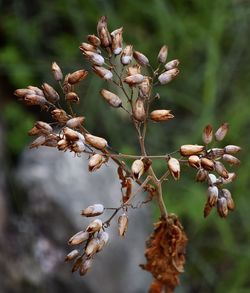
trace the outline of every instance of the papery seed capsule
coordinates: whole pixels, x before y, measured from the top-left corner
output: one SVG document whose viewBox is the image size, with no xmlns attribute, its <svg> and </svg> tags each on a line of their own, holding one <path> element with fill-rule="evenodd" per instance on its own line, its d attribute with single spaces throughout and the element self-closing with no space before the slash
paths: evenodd
<svg viewBox="0 0 250 293">
<path fill-rule="evenodd" d="M 83 123 L 85 119 L 85 117 L 81 116 L 77 117 L 75 117 L 68 120 L 66 124 L 67 127 L 73 128 L 80 127 Z"/>
<path fill-rule="evenodd" d="M 31 136 L 39 135 L 42 134 L 42 131 L 36 127 L 34 127 L 28 131 L 28 135 Z"/>
<path fill-rule="evenodd" d="M 111 32 L 110 36 L 111 34 L 112 44 L 112 50 L 115 55 L 119 55 L 121 53 L 122 49 L 122 39 L 123 27 L 117 29 L 112 32 Z"/>
<path fill-rule="evenodd" d="M 109 239 L 109 234 L 106 232 L 100 231 L 102 232 L 98 232 L 97 238 L 99 239 L 99 243 L 98 252 L 106 245 Z"/>
<path fill-rule="evenodd" d="M 80 153 L 84 152 L 86 147 L 85 146 L 84 142 L 80 140 L 76 142 L 72 145 L 71 146 L 71 151 L 76 153 Z"/>
<path fill-rule="evenodd" d="M 97 47 L 100 46 L 101 42 L 99 38 L 97 36 L 93 35 L 88 35 L 87 38 L 88 42 L 92 44 L 92 45 Z"/>
<path fill-rule="evenodd" d="M 60 123 L 66 123 L 68 120 L 69 119 L 67 114 L 64 110 L 60 109 L 56 109 L 52 111 L 51 112 L 52 118 Z"/>
<path fill-rule="evenodd" d="M 43 107 L 47 102 L 47 101 L 44 96 L 42 96 L 34 94 L 29 94 L 24 97 L 23 101 L 27 106 L 31 106 L 36 105 Z"/>
<path fill-rule="evenodd" d="M 196 145 L 186 144 L 188 145 L 183 145 L 180 147 L 180 151 L 181 155 L 185 156 L 189 156 L 193 155 L 202 154 L 203 150 L 204 150 L 204 146 L 200 145 Z"/>
<path fill-rule="evenodd" d="M 30 89 L 16 89 L 14 93 L 15 96 L 22 98 L 26 95 L 31 95 L 36 94 L 35 91 L 34 91 Z"/>
<path fill-rule="evenodd" d="M 164 46 L 162 46 L 160 50 L 157 58 L 160 63 L 165 63 L 167 59 L 168 52 L 168 48 L 165 44 Z"/>
<path fill-rule="evenodd" d="M 99 246 L 99 239 L 97 238 L 92 238 L 87 245 L 86 249 L 85 250 L 85 254 L 88 256 L 86 257 L 91 257 L 98 252 Z"/>
<path fill-rule="evenodd" d="M 39 88 L 35 86 L 28 86 L 27 89 L 29 89 L 35 92 L 36 95 L 43 96 L 44 98 L 44 92 Z"/>
<path fill-rule="evenodd" d="M 220 148 L 213 148 L 207 151 L 207 157 L 211 159 L 216 159 L 222 157 L 224 153 L 224 149 Z"/>
<path fill-rule="evenodd" d="M 145 55 L 138 51 L 134 51 L 133 54 L 133 56 L 138 63 L 142 66 L 147 66 L 149 65 L 149 61 L 147 57 Z"/>
<path fill-rule="evenodd" d="M 204 208 L 204 217 L 206 218 L 210 213 L 213 207 L 210 205 L 208 201 L 207 201 Z"/>
<path fill-rule="evenodd" d="M 143 161 L 138 159 L 139 160 L 135 160 L 132 165 L 131 168 L 131 170 L 133 174 L 136 179 L 139 179 L 144 172 L 144 165 Z"/>
<path fill-rule="evenodd" d="M 61 140 L 59 140 L 57 144 L 58 150 L 65 151 L 68 149 L 69 144 L 67 140 L 63 139 Z"/>
<path fill-rule="evenodd" d="M 188 162 L 190 166 L 196 168 L 200 168 L 201 164 L 200 159 L 197 155 L 193 155 L 188 158 Z"/>
<path fill-rule="evenodd" d="M 170 158 L 168 161 L 168 167 L 170 171 L 172 176 L 175 180 L 179 180 L 180 176 L 180 165 L 179 161 L 175 158 Z"/>
<path fill-rule="evenodd" d="M 111 92 L 105 89 L 102 89 L 100 92 L 100 93 L 105 100 L 110 105 L 115 108 L 121 107 L 122 106 L 122 102 L 120 98 L 118 96 Z"/>
<path fill-rule="evenodd" d="M 139 97 L 138 97 L 133 106 L 133 115 L 136 120 L 140 122 L 143 122 L 146 118 L 146 113 L 144 105 L 144 100 Z"/>
<path fill-rule="evenodd" d="M 179 63 L 180 63 L 178 59 L 174 59 L 176 60 L 172 60 L 165 64 L 165 66 L 164 66 L 167 71 L 171 70 L 178 67 Z"/>
<path fill-rule="evenodd" d="M 65 258 L 65 262 L 67 262 L 73 260 L 79 255 L 79 251 L 76 249 L 72 251 L 68 254 L 67 255 Z"/>
<path fill-rule="evenodd" d="M 90 258 L 88 259 L 87 259 L 83 262 L 81 264 L 79 268 L 79 273 L 82 277 L 83 276 L 89 271 L 92 266 L 92 262 L 93 262 L 91 258 Z"/>
<path fill-rule="evenodd" d="M 86 142 L 97 149 L 101 149 L 101 150 L 107 147 L 108 145 L 107 141 L 103 138 L 89 134 L 88 132 L 86 135 L 85 133 L 85 136 Z"/>
<path fill-rule="evenodd" d="M 57 144 L 60 139 L 59 136 L 53 133 L 48 135 L 47 134 L 45 142 L 43 144 L 44 146 L 51 147 L 57 147 Z"/>
<path fill-rule="evenodd" d="M 72 270 L 72 273 L 76 272 L 80 267 L 83 262 L 82 256 L 79 256 L 75 261 L 74 263 L 71 272 Z"/>
<path fill-rule="evenodd" d="M 232 182 L 236 177 L 236 173 L 232 172 L 233 173 L 228 173 L 228 178 L 226 179 L 222 178 L 222 184 L 227 184 Z"/>
<path fill-rule="evenodd" d="M 159 75 L 158 79 L 161 85 L 164 85 L 170 82 L 179 74 L 179 70 L 176 68 L 173 69 L 168 71 L 166 71 L 163 73 Z"/>
<path fill-rule="evenodd" d="M 218 129 L 215 133 L 215 139 L 218 141 L 222 141 L 226 135 L 229 129 L 229 127 L 228 123 L 223 123 Z"/>
<path fill-rule="evenodd" d="M 210 206 L 215 206 L 215 205 L 217 202 L 219 194 L 219 191 L 217 187 L 215 186 L 209 186 L 207 192 L 208 200 L 208 204 L 209 202 Z"/>
<path fill-rule="evenodd" d="M 235 204 L 233 199 L 231 195 L 231 192 L 227 189 L 222 189 L 222 193 L 224 197 L 225 197 L 227 201 L 227 205 L 228 209 L 232 211 L 233 210 L 235 209 Z"/>
<path fill-rule="evenodd" d="M 221 176 L 226 179 L 227 177 L 228 179 L 228 172 L 225 167 L 222 163 L 218 161 L 214 161 L 214 163 L 215 171 Z"/>
<path fill-rule="evenodd" d="M 59 95 L 54 88 L 47 83 L 43 83 L 42 88 L 45 96 L 47 100 L 54 104 L 55 103 L 59 100 Z"/>
<path fill-rule="evenodd" d="M 90 223 L 86 229 L 87 232 L 92 233 L 98 232 L 102 227 L 102 221 L 100 219 L 96 219 Z"/>
<path fill-rule="evenodd" d="M 94 64 L 98 66 L 102 66 L 103 65 L 105 61 L 103 57 L 99 54 L 91 51 L 84 51 L 84 53 L 83 54 Z"/>
<path fill-rule="evenodd" d="M 134 74 L 136 75 L 131 75 L 126 77 L 124 80 L 124 82 L 130 85 L 131 86 L 137 85 L 141 83 L 144 79 L 144 76 L 140 74 Z"/>
<path fill-rule="evenodd" d="M 175 115 L 170 114 L 171 110 L 155 110 L 150 113 L 150 119 L 154 121 L 159 122 L 167 121 L 175 117 L 173 116 Z"/>
<path fill-rule="evenodd" d="M 99 20 L 97 26 L 97 32 L 101 42 L 101 45 L 105 48 L 110 47 L 112 43 L 111 41 L 111 37 L 107 27 L 107 18 L 106 16 L 102 16 Z"/>
<path fill-rule="evenodd" d="M 71 128 L 66 127 L 64 128 L 63 129 L 63 133 L 66 138 L 66 140 L 72 141 L 76 141 L 79 140 L 79 137 L 77 132 L 71 129 Z"/>
<path fill-rule="evenodd" d="M 42 135 L 41 135 L 32 142 L 29 147 L 31 149 L 36 147 L 36 148 L 44 144 L 44 143 L 46 139 L 46 137 Z"/>
<path fill-rule="evenodd" d="M 119 236 L 124 236 L 127 230 L 128 226 L 128 217 L 124 212 L 120 217 L 119 215 L 118 222 L 118 230 Z"/>
<path fill-rule="evenodd" d="M 140 65 L 136 64 L 134 64 L 134 65 L 127 68 L 127 75 L 129 76 L 137 74 L 140 74 L 141 73 L 141 69 Z M 145 77 L 144 81 L 143 82 L 147 81 L 145 80 L 148 79 L 149 79 L 149 77 Z M 141 83 L 140 86 L 142 85 Z"/>
<path fill-rule="evenodd" d="M 196 175 L 196 181 L 199 182 L 203 182 L 207 180 L 208 173 L 207 171 L 203 169 L 199 169 Z"/>
<path fill-rule="evenodd" d="M 152 79 L 150 77 L 146 76 L 142 82 L 138 85 L 139 89 L 139 96 L 143 98 L 145 98 L 149 97 L 151 89 L 151 87 Z"/>
<path fill-rule="evenodd" d="M 74 235 L 68 240 L 68 244 L 71 245 L 78 245 L 89 239 L 89 233 L 87 232 L 81 231 L 79 232 Z"/>
<path fill-rule="evenodd" d="M 213 185 L 216 184 L 218 179 L 217 178 L 214 174 L 210 173 L 209 172 L 207 179 L 208 179 L 208 183 L 209 185 Z"/>
<path fill-rule="evenodd" d="M 74 90 L 73 87 L 73 85 L 69 83 L 69 82 L 68 80 L 71 74 L 67 74 L 64 79 L 63 84 L 63 88 L 62 86 L 64 94 L 71 92 Z"/>
<path fill-rule="evenodd" d="M 95 46 L 94 45 L 83 42 L 83 44 L 82 42 L 79 48 L 82 52 L 86 52 L 88 51 L 96 53 L 100 53 L 100 50 Z"/>
<path fill-rule="evenodd" d="M 88 166 L 89 172 L 91 172 L 95 171 L 100 168 L 105 161 L 104 157 L 100 154 L 95 154 L 91 156 L 89 160 Z"/>
<path fill-rule="evenodd" d="M 80 100 L 79 96 L 74 92 L 68 92 L 65 96 L 66 101 L 67 101 L 71 102 L 76 103 L 78 104 Z"/>
<path fill-rule="evenodd" d="M 92 217 L 97 216 L 102 214 L 104 210 L 104 206 L 101 204 L 96 204 L 89 206 L 83 210 L 81 211 L 81 215 L 87 217 Z"/>
<path fill-rule="evenodd" d="M 240 165 L 240 160 L 233 156 L 229 154 L 224 154 L 222 157 L 223 160 L 228 163 L 232 165 Z"/>
<path fill-rule="evenodd" d="M 133 46 L 131 45 L 127 45 L 124 49 L 121 56 L 121 63 L 124 65 L 129 65 L 127 64 L 131 63 L 133 54 Z"/>
<path fill-rule="evenodd" d="M 63 74 L 61 70 L 61 69 L 56 62 L 53 62 L 52 65 L 52 67 L 51 67 L 54 78 L 57 81 L 61 81 L 63 78 Z"/>
<path fill-rule="evenodd" d="M 70 74 L 69 73 L 68 79 L 68 83 L 72 85 L 73 84 L 75 84 L 86 78 L 88 74 L 88 71 L 84 70 L 78 70 L 74 72 Z"/>
<path fill-rule="evenodd" d="M 214 162 L 211 160 L 207 158 L 201 158 L 201 166 L 205 169 L 209 171 L 215 170 L 214 169 Z"/>
<path fill-rule="evenodd" d="M 106 80 L 111 80 L 113 76 L 112 72 L 109 70 L 103 67 L 97 66 L 93 66 L 92 68 L 95 73 L 100 77 Z"/>
<path fill-rule="evenodd" d="M 220 216 L 221 217 L 225 217 L 229 214 L 228 213 L 227 201 L 225 197 L 220 197 L 217 202 L 217 209 L 218 213 Z"/>
<path fill-rule="evenodd" d="M 35 127 L 39 130 L 40 130 L 40 132 L 44 134 L 48 134 L 52 132 L 53 130 L 53 128 L 47 123 L 42 121 L 38 121 L 35 123 Z"/>
<path fill-rule="evenodd" d="M 211 143 L 211 142 L 213 138 L 213 129 L 211 125 L 209 123 L 204 129 L 202 134 L 202 138 L 204 143 L 207 144 Z"/>
<path fill-rule="evenodd" d="M 238 153 L 241 149 L 241 147 L 234 145 L 228 145 L 225 147 L 224 148 L 225 153 L 233 155 L 234 154 Z"/>
</svg>

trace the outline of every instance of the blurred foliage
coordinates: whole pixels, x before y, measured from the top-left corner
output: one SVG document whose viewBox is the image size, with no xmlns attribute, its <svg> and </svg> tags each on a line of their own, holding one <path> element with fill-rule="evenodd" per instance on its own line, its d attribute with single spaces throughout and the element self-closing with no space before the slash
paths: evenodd
<svg viewBox="0 0 250 293">
<path fill-rule="evenodd" d="M 194 182 L 194 173 L 183 174 L 179 185 L 169 182 L 166 192 L 166 202 L 169 209 L 180 216 L 189 237 L 188 259 L 182 283 L 177 292 L 218 292 L 240 293 L 249 292 L 250 284 L 248 273 L 250 258 L 250 220 L 248 192 L 249 186 L 250 152 L 247 151 L 250 143 L 249 129 L 250 85 L 250 51 L 250 4 L 248 0 L 181 0 L 177 1 L 159 0 L 132 1 L 76 0 L 68 1 L 64 0 L 42 1 L 12 0 L 14 1 L 0 1 L 0 34 L 0 72 L 13 88 L 24 87 L 29 84 L 40 84 L 44 81 L 52 82 L 50 67 L 51 61 L 57 61 L 65 72 L 76 70 L 81 67 L 88 68 L 78 49 L 79 44 L 85 40 L 85 35 L 94 33 L 98 18 L 102 15 L 108 15 L 110 31 L 124 25 L 124 38 L 127 43 L 133 43 L 136 49 L 146 54 L 155 66 L 159 48 L 166 43 L 169 47 L 169 59 L 178 58 L 181 62 L 181 74 L 176 80 L 167 86 L 158 88 L 161 98 L 157 106 L 173 109 L 176 119 L 164 125 L 151 124 L 147 142 L 149 153 L 163 153 L 177 149 L 181 143 L 199 143 L 203 127 L 209 122 L 217 127 L 224 121 L 229 122 L 231 129 L 225 142 L 241 145 L 243 149 L 241 156 L 242 164 L 239 170 L 238 178 L 232 185 L 231 189 L 237 205 L 236 211 L 225 220 L 219 219 L 215 212 L 203 221 L 202 211 L 205 200 L 205 188 Z M 102 102 L 98 92 L 103 83 L 91 73 L 90 77 L 79 90 L 82 99 L 80 112 L 86 115 L 87 127 L 97 134 L 107 136 L 116 150 L 136 152 L 136 137 L 126 118 Z M 13 139 L 23 140 L 25 136 L 24 128 L 28 128 L 29 118 L 23 119 L 23 112 L 11 104 L 5 109 L 8 123 L 15 125 L 14 121 L 22 121 L 9 136 Z M 165 166 L 159 165 L 159 170 Z"/>
</svg>

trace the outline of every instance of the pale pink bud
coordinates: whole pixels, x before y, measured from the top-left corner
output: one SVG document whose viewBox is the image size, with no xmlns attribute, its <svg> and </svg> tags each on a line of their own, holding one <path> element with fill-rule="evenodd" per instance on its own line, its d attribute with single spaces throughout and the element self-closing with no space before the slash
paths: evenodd
<svg viewBox="0 0 250 293">
<path fill-rule="evenodd" d="M 144 79 L 144 76 L 140 74 L 134 74 L 136 75 L 131 75 L 126 77 L 124 80 L 124 82 L 130 85 L 131 86 L 137 85 L 141 83 Z"/>
<path fill-rule="evenodd" d="M 33 90 L 29 89 L 24 88 L 26 89 L 16 89 L 14 93 L 15 96 L 22 98 L 26 95 L 32 95 L 37 93 Z"/>
<path fill-rule="evenodd" d="M 46 105 L 47 103 L 47 101 L 44 96 L 42 96 L 35 94 L 30 94 L 26 95 L 23 99 L 23 102 L 28 106 L 30 106 L 37 105 L 42 107 Z"/>
<path fill-rule="evenodd" d="M 83 42 L 80 46 L 81 47 L 79 47 L 81 51 L 85 53 L 85 52 L 89 51 L 91 52 L 100 53 L 101 51 L 95 46 L 94 45 Z"/>
<path fill-rule="evenodd" d="M 224 150 L 221 148 L 213 148 L 207 151 L 208 154 L 207 155 L 209 158 L 214 159 L 222 157 L 224 153 Z"/>
<path fill-rule="evenodd" d="M 207 178 L 208 180 L 209 185 L 213 185 L 216 184 L 218 179 L 217 178 L 214 174 L 210 173 L 209 173 Z"/>
<path fill-rule="evenodd" d="M 189 156 L 193 155 L 202 154 L 204 149 L 204 146 L 200 145 L 194 145 L 188 144 L 186 145 L 182 145 L 180 149 L 180 151 L 181 155 L 185 156 Z"/>
<path fill-rule="evenodd" d="M 128 217 L 124 212 L 120 217 L 119 215 L 118 222 L 118 230 L 119 236 L 124 236 L 127 230 L 128 226 Z"/>
<path fill-rule="evenodd" d="M 179 74 L 179 70 L 176 68 L 173 69 L 168 71 L 166 71 L 163 73 L 159 75 L 158 80 L 159 80 L 160 84 L 164 85 L 170 82 Z"/>
<path fill-rule="evenodd" d="M 91 51 L 85 51 L 83 54 L 94 64 L 100 66 L 102 66 L 103 65 L 105 61 L 103 57 L 99 54 Z"/>
<path fill-rule="evenodd" d="M 134 161 L 132 165 L 131 170 L 133 174 L 136 179 L 139 179 L 144 172 L 144 164 L 142 160 L 141 160 L 138 159 Z"/>
<path fill-rule="evenodd" d="M 79 232 L 74 235 L 68 240 L 68 244 L 71 245 L 78 245 L 89 239 L 89 233 L 87 232 L 81 231 Z"/>
<path fill-rule="evenodd" d="M 134 104 L 133 107 L 133 115 L 136 120 L 142 122 L 145 120 L 146 116 L 146 114 L 144 104 L 144 100 L 140 98 L 137 98 L 137 99 Z"/>
<path fill-rule="evenodd" d="M 75 84 L 86 78 L 88 74 L 88 71 L 84 70 L 78 70 L 74 72 L 70 74 L 69 74 L 67 79 L 68 83 L 72 85 L 73 84 Z"/>
<path fill-rule="evenodd" d="M 205 169 L 209 171 L 215 170 L 214 169 L 214 162 L 211 160 L 207 158 L 201 158 L 201 166 Z"/>
<path fill-rule="evenodd" d="M 138 51 L 134 51 L 133 54 L 133 56 L 138 63 L 142 66 L 147 66 L 149 65 L 149 61 L 147 57 L 145 55 Z"/>
<path fill-rule="evenodd" d="M 75 117 L 68 120 L 66 124 L 67 127 L 73 128 L 80 127 L 83 123 L 85 119 L 85 117 L 81 116 L 77 117 Z"/>
<path fill-rule="evenodd" d="M 227 177 L 228 179 L 228 172 L 225 167 L 222 163 L 218 161 L 214 161 L 214 163 L 215 171 L 221 176 L 226 179 Z"/>
<path fill-rule="evenodd" d="M 97 32 L 101 42 L 101 45 L 105 48 L 110 47 L 112 43 L 111 41 L 111 37 L 107 27 L 107 18 L 106 16 L 102 16 L 99 20 L 97 26 Z"/>
<path fill-rule="evenodd" d="M 101 150 L 107 147 L 108 145 L 107 141 L 103 138 L 89 134 L 88 132 L 86 135 L 85 133 L 85 136 L 86 142 L 97 149 L 101 149 Z"/>
<path fill-rule="evenodd" d="M 136 64 L 134 64 L 134 65 L 127 68 L 127 74 L 128 76 L 138 74 L 142 73 L 141 72 L 140 65 Z M 145 77 L 144 81 L 142 82 L 146 82 L 146 79 L 149 79 L 149 77 Z M 141 83 L 140 86 L 142 85 Z"/>
<path fill-rule="evenodd" d="M 123 29 L 122 27 L 120 28 L 115 30 L 111 33 L 112 45 L 112 50 L 115 55 L 119 55 L 121 53 L 122 49 L 122 37 Z"/>
<path fill-rule="evenodd" d="M 100 231 L 100 230 L 102 227 L 102 221 L 100 219 L 96 219 L 90 223 L 86 229 L 86 231 L 90 233 L 94 233 Z"/>
<path fill-rule="evenodd" d="M 35 86 L 28 86 L 27 89 L 29 89 L 35 92 L 35 94 L 40 96 L 44 96 L 44 95 L 43 91 L 39 88 Z"/>
<path fill-rule="evenodd" d="M 208 173 L 207 171 L 203 169 L 199 169 L 196 175 L 196 181 L 199 182 L 203 182 L 207 180 Z"/>
<path fill-rule="evenodd" d="M 107 90 L 103 89 L 100 92 L 100 93 L 105 100 L 110 105 L 113 107 L 117 108 L 122 106 L 122 102 L 121 100 L 118 96 L 111 92 Z"/>
<path fill-rule="evenodd" d="M 65 257 L 65 262 L 67 262 L 73 260 L 79 255 L 79 251 L 76 249 L 72 251 Z"/>
<path fill-rule="evenodd" d="M 196 168 L 200 168 L 200 163 L 201 165 L 200 159 L 197 155 L 193 155 L 189 157 L 188 160 L 189 165 Z"/>
<path fill-rule="evenodd" d="M 233 156 L 229 154 L 224 154 L 222 157 L 223 160 L 228 163 L 232 165 L 240 165 L 240 160 Z"/>
<path fill-rule="evenodd" d="M 207 191 L 208 201 L 210 205 L 210 206 L 214 206 L 217 202 L 219 194 L 219 191 L 217 187 L 215 186 L 209 186 Z"/>
<path fill-rule="evenodd" d="M 53 128 L 47 123 L 42 121 L 38 121 L 35 123 L 35 127 L 39 130 L 41 134 L 48 134 L 52 132 L 53 130 Z"/>
<path fill-rule="evenodd" d="M 112 72 L 109 70 L 103 67 L 97 66 L 93 66 L 92 68 L 95 73 L 100 77 L 106 80 L 111 80 L 113 76 Z"/>
<path fill-rule="evenodd" d="M 150 113 L 150 119 L 157 122 L 167 121 L 175 117 L 173 116 L 175 115 L 170 114 L 171 110 L 155 110 Z"/>
<path fill-rule="evenodd" d="M 52 65 L 52 67 L 51 67 L 54 78 L 57 81 L 61 81 L 63 78 L 63 74 L 61 70 L 61 69 L 56 62 L 53 62 Z"/>
<path fill-rule="evenodd" d="M 202 137 L 204 143 L 207 144 L 211 143 L 211 142 L 213 138 L 213 129 L 211 125 L 209 124 L 204 128 L 203 132 Z"/>
<path fill-rule="evenodd" d="M 225 153 L 232 155 L 238 153 L 241 149 L 241 147 L 234 145 L 227 145 L 224 149 Z"/>
<path fill-rule="evenodd" d="M 231 192 L 227 189 L 222 189 L 223 196 L 226 198 L 227 202 L 227 206 L 230 211 L 231 209 L 231 211 L 235 209 L 235 204 L 233 199 L 231 195 Z"/>
<path fill-rule="evenodd" d="M 179 63 L 180 63 L 178 59 L 174 59 L 176 60 L 172 60 L 165 64 L 165 66 L 164 66 L 167 71 L 171 70 L 178 67 Z"/>
<path fill-rule="evenodd" d="M 71 141 L 75 141 L 79 140 L 79 138 L 78 133 L 70 128 L 66 127 L 64 128 L 63 129 L 63 133 L 66 139 L 67 140 Z"/>
<path fill-rule="evenodd" d="M 172 176 L 175 180 L 179 180 L 180 178 L 180 165 L 179 161 L 175 158 L 170 158 L 168 161 L 168 167 L 170 171 Z"/>
<path fill-rule="evenodd" d="M 96 204 L 92 205 L 88 207 L 81 211 L 81 215 L 87 217 L 92 217 L 97 216 L 102 214 L 104 210 L 104 206 L 101 204 Z"/>
<path fill-rule="evenodd" d="M 127 64 L 131 63 L 133 54 L 133 46 L 131 45 L 127 45 L 124 49 L 121 56 L 121 63 L 124 65 L 129 65 Z"/>
<path fill-rule="evenodd" d="M 221 217 L 225 217 L 229 214 L 228 213 L 227 201 L 225 197 L 220 197 L 217 202 L 217 209 L 218 213 L 220 216 Z"/>
<path fill-rule="evenodd" d="M 88 42 L 92 44 L 92 45 L 96 47 L 100 46 L 101 42 L 99 38 L 97 36 L 93 35 L 88 35 L 87 38 Z"/>
<path fill-rule="evenodd" d="M 228 123 L 223 123 L 218 129 L 215 133 L 215 139 L 218 141 L 222 141 L 226 135 L 229 129 L 229 127 Z"/>
<path fill-rule="evenodd" d="M 99 243 L 98 252 L 108 243 L 109 238 L 109 234 L 106 232 L 102 231 L 98 233 L 97 238 L 99 239 Z"/>
<path fill-rule="evenodd" d="M 157 58 L 160 63 L 165 63 L 167 59 L 168 52 L 168 48 L 165 44 L 164 46 L 162 46 L 160 50 Z"/>
<path fill-rule="evenodd" d="M 88 166 L 89 172 L 91 172 L 95 171 L 100 168 L 105 161 L 104 157 L 100 154 L 95 154 L 91 156 L 89 160 Z"/>
<path fill-rule="evenodd" d="M 83 141 L 80 140 L 76 142 L 72 145 L 71 146 L 71 151 L 75 152 L 76 153 L 81 153 L 85 151 L 85 145 Z"/>
<path fill-rule="evenodd" d="M 87 256 L 87 257 L 91 257 L 98 252 L 99 246 L 99 239 L 97 238 L 92 238 L 87 245 L 86 250 L 85 248 L 85 252 Z"/>
<path fill-rule="evenodd" d="M 59 95 L 54 88 L 47 83 L 43 83 L 42 87 L 44 94 L 48 101 L 50 101 L 52 103 L 56 103 L 59 99 Z"/>
</svg>

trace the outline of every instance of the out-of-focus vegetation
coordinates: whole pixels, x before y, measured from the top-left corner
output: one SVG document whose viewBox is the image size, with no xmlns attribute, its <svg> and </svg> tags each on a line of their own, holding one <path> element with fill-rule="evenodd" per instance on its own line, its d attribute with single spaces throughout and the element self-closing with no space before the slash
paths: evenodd
<svg viewBox="0 0 250 293">
<path fill-rule="evenodd" d="M 35 84 L 39 85 L 44 81 L 52 82 L 50 71 L 51 62 L 56 61 L 66 72 L 87 66 L 77 47 L 85 38 L 86 34 L 95 33 L 96 23 L 100 15 L 108 15 L 110 30 L 124 25 L 124 40 L 134 43 L 136 49 L 146 54 L 155 66 L 158 51 L 162 44 L 169 44 L 169 59 L 178 58 L 181 62 L 181 75 L 167 86 L 158 87 L 161 98 L 158 105 L 173 110 L 176 118 L 164 125 L 150 124 L 148 146 L 149 153 L 162 153 L 174 150 L 182 143 L 196 143 L 200 138 L 203 127 L 209 122 L 216 127 L 225 121 L 229 122 L 231 129 L 224 142 L 241 145 L 243 149 L 241 156 L 242 163 L 239 170 L 237 180 L 230 186 L 238 208 L 225 220 L 219 218 L 214 212 L 204 221 L 202 211 L 205 200 L 205 189 L 194 181 L 195 174 L 187 170 L 183 170 L 180 184 L 169 183 L 166 189 L 166 202 L 169 210 L 179 215 L 189 236 L 186 271 L 182 279 L 182 284 L 177 292 L 218 292 L 240 293 L 249 292 L 250 234 L 249 192 L 250 186 L 250 156 L 249 147 L 250 72 L 250 2 L 246 0 L 223 0 L 211 1 L 207 0 L 171 1 L 164 0 L 126 1 L 113 1 L 89 0 L 74 1 L 59 0 L 27 1 L 14 0 L 9 2 L 0 0 L 0 77 L 6 84 L 5 93 L 9 93 L 4 117 L 11 131 L 9 137 L 15 136 L 15 153 L 25 142 L 25 128 L 29 119 L 24 117 L 24 112 L 11 103 L 14 88 Z M 80 112 L 87 110 L 86 123 L 93 132 L 110 138 L 112 146 L 116 149 L 135 152 L 137 147 L 133 131 L 124 117 L 105 105 L 98 94 L 102 82 L 91 73 L 79 91 L 82 100 Z M 14 132 L 18 132 L 18 140 Z M 13 121 L 19 121 L 19 126 Z"/>
</svg>

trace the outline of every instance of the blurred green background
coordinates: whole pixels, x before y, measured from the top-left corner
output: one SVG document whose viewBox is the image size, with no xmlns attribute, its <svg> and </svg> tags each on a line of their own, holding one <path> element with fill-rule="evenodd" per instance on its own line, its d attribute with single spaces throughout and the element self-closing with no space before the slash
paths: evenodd
<svg viewBox="0 0 250 293">
<path fill-rule="evenodd" d="M 226 120 L 230 125 L 230 131 L 223 143 L 237 144 L 243 148 L 240 158 L 242 162 L 238 172 L 238 178 L 230 187 L 237 206 L 236 211 L 230 214 L 227 219 L 220 219 L 214 212 L 204 221 L 202 212 L 205 199 L 205 187 L 194 182 L 195 173 L 191 170 L 185 169 L 179 184 L 169 183 L 166 189 L 165 199 L 169 210 L 179 215 L 189 237 L 186 271 L 182 278 L 182 283 L 177 292 L 217 292 L 240 293 L 249 292 L 250 288 L 249 272 L 250 266 L 250 216 L 249 207 L 250 163 L 248 149 L 250 142 L 249 128 L 250 124 L 249 112 L 250 108 L 250 0 L 185 0 L 174 1 L 160 0 L 128 1 L 83 0 L 25 1 L 16 0 L 12 1 L 0 1 L 0 96 L 1 113 L 0 119 L 4 122 L 7 134 L 9 164 L 14 166 L 28 140 L 26 132 L 37 118 L 42 116 L 39 110 L 28 109 L 17 103 L 12 94 L 15 88 L 25 87 L 29 85 L 40 85 L 43 81 L 53 82 L 50 70 L 51 62 L 56 60 L 65 73 L 82 68 L 89 68 L 78 49 L 80 43 L 85 40 L 85 35 L 95 33 L 97 21 L 101 15 L 108 15 L 110 31 L 123 25 L 125 42 L 133 44 L 136 49 L 147 55 L 154 66 L 161 45 L 166 44 L 170 47 L 168 60 L 179 58 L 181 73 L 177 79 L 168 85 L 158 88 L 161 98 L 157 106 L 172 109 L 176 119 L 164 125 L 150 125 L 147 143 L 149 153 L 165 153 L 177 149 L 181 143 L 201 143 L 201 134 L 203 127 L 209 122 L 216 128 Z M 137 150 L 136 139 L 133 129 L 128 125 L 128 121 L 116 111 L 109 108 L 102 102 L 98 93 L 102 83 L 94 74 L 90 74 L 78 92 L 81 97 L 81 107 L 77 110 L 87 117 L 87 128 L 110 139 L 115 149 L 132 153 Z"/>
</svg>

